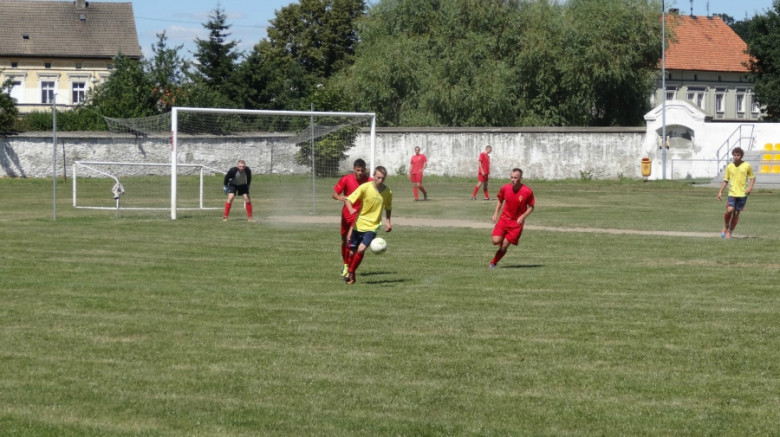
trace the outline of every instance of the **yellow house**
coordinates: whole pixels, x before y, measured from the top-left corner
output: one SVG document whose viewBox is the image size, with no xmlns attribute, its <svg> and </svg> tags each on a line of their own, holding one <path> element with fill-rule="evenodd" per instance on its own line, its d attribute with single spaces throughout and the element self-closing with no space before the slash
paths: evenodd
<svg viewBox="0 0 780 437">
<path fill-rule="evenodd" d="M 16 99 L 20 113 L 49 109 L 56 95 L 56 104 L 71 107 L 82 102 L 92 87 L 109 76 L 113 67 L 113 57 L 120 52 L 131 58 L 139 59 L 142 55 L 138 40 L 133 11 L 131 3 L 88 2 L 84 0 L 68 1 L 12 1 L 0 0 L 0 83 L 11 77 L 13 85 L 9 93 Z"/>
</svg>

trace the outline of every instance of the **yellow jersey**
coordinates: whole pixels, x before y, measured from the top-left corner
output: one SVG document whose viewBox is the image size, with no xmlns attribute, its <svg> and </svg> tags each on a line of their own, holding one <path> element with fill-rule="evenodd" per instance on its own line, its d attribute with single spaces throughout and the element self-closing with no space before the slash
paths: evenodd
<svg viewBox="0 0 780 437">
<path fill-rule="evenodd" d="M 746 197 L 746 194 L 748 179 L 753 179 L 755 176 L 749 163 L 742 161 L 741 165 L 737 166 L 732 162 L 727 166 L 724 181 L 729 181 L 729 191 L 728 195 L 731 197 Z"/>
<path fill-rule="evenodd" d="M 354 227 L 358 232 L 377 231 L 381 224 L 381 216 L 383 208 L 389 211 L 392 211 L 392 192 L 386 185 L 380 193 L 375 187 L 373 182 L 368 182 L 359 186 L 348 198 L 354 205 L 359 199 L 362 203 Z"/>
</svg>

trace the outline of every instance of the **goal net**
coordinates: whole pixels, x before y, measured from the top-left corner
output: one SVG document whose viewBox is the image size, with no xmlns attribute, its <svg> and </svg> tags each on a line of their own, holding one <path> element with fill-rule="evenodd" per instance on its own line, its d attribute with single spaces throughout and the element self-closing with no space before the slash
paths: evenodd
<svg viewBox="0 0 780 437">
<path fill-rule="evenodd" d="M 375 118 L 373 113 L 341 113 L 335 112 L 240 110 L 203 108 L 173 108 L 172 113 L 151 117 L 128 119 L 105 118 L 115 142 L 108 155 L 99 160 L 74 163 L 73 205 L 82 208 L 157 210 L 170 210 L 171 218 L 176 219 L 177 211 L 197 209 L 221 209 L 225 202 L 223 187 L 225 173 L 243 159 L 252 172 L 250 194 L 256 215 L 296 215 L 338 211 L 341 204 L 332 200 L 333 187 L 339 177 L 351 171 L 353 160 L 363 158 L 374 169 Z M 112 189 L 118 182 L 125 191 L 115 200 Z"/>
</svg>

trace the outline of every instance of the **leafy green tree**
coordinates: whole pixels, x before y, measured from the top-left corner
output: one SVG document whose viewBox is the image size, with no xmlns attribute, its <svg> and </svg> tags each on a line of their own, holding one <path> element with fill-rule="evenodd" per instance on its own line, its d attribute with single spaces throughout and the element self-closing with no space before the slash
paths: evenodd
<svg viewBox="0 0 780 437">
<path fill-rule="evenodd" d="M 780 1 L 774 0 L 772 8 L 768 10 L 763 14 L 757 15 L 750 20 L 749 27 L 748 53 L 751 57 L 749 64 L 749 80 L 755 83 L 753 90 L 759 103 L 765 106 L 766 115 L 764 120 L 776 122 L 780 120 L 780 46 L 778 42 L 780 38 Z"/>
<path fill-rule="evenodd" d="M 355 109 L 377 111 L 381 125 L 436 126 L 588 125 L 640 125 L 657 75 L 656 67 L 660 52 L 660 8 L 643 0 L 571 0 L 563 4 L 540 0 L 381 0 L 372 7 L 360 30 L 361 41 L 355 63 L 337 78 L 338 86 L 353 99 Z"/>
<path fill-rule="evenodd" d="M 120 118 L 143 117 L 157 114 L 157 101 L 154 91 L 155 85 L 150 76 L 144 70 L 143 62 L 131 59 L 120 53 L 114 59 L 114 71 L 106 82 L 96 86 L 90 94 L 87 107 L 105 116 Z"/>
<path fill-rule="evenodd" d="M 7 132 L 13 130 L 16 119 L 18 115 L 18 111 L 15 99 L 10 97 L 10 90 L 12 86 L 12 79 L 8 77 L 0 86 L 0 132 Z"/>
<path fill-rule="evenodd" d="M 327 79 L 334 73 L 351 64 L 358 40 L 355 28 L 357 20 L 365 14 L 366 6 L 364 0 L 301 0 L 278 10 L 267 31 L 268 37 L 258 45 L 258 50 L 278 65 L 286 69 L 295 64 L 300 66 L 310 75 L 317 78 Z"/>
<path fill-rule="evenodd" d="M 726 24 L 730 26 L 733 31 L 744 41 L 747 42 L 750 38 L 750 25 L 751 19 L 746 17 L 742 20 L 737 20 L 729 15 L 724 13 L 720 14 L 713 14 L 720 17 Z"/>
<path fill-rule="evenodd" d="M 193 106 L 206 106 L 210 107 L 230 105 L 228 92 L 230 91 L 229 81 L 236 70 L 241 53 L 236 50 L 238 42 L 228 40 L 231 34 L 227 32 L 231 27 L 226 23 L 227 17 L 219 2 L 214 10 L 210 12 L 208 21 L 202 25 L 209 31 L 209 36 L 206 40 L 196 39 L 197 48 L 194 56 L 197 61 L 194 65 L 194 70 L 190 76 L 194 83 L 190 98 Z"/>
</svg>

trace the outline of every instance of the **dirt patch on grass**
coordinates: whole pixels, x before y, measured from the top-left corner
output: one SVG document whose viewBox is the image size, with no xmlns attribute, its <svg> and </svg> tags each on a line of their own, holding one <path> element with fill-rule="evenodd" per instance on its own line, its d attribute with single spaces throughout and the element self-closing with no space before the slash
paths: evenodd
<svg viewBox="0 0 780 437">
<path fill-rule="evenodd" d="M 592 228 L 572 227 L 573 228 L 527 225 L 524 229 L 554 232 L 596 233 L 662 236 L 709 238 L 721 238 L 720 232 L 692 232 L 670 231 L 649 231 L 626 229 Z M 434 227 L 453 227 L 483 229 L 492 229 L 495 225 L 490 221 L 453 220 L 443 219 L 437 219 L 393 217 L 393 226 Z M 336 226 L 340 223 L 340 216 L 272 216 L 267 220 L 276 223 L 295 224 L 332 224 Z M 750 238 L 735 236 L 733 238 Z"/>
</svg>

